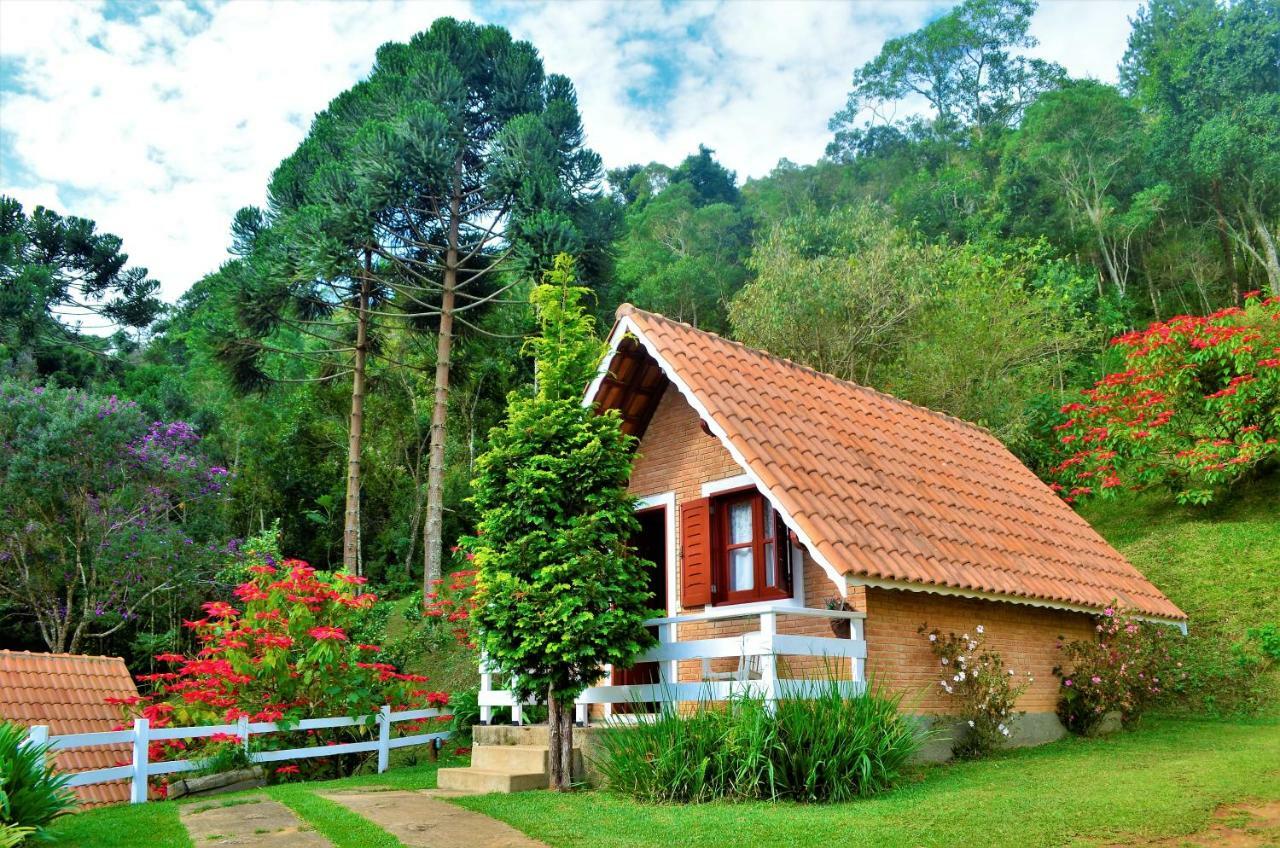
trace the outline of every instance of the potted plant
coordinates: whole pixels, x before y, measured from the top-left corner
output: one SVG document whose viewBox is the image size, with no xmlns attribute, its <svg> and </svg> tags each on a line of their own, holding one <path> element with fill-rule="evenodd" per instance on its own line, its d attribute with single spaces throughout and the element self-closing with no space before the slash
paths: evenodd
<svg viewBox="0 0 1280 848">
<path fill-rule="evenodd" d="M 833 617 L 829 621 L 832 632 L 838 638 L 848 639 L 851 635 L 851 620 L 846 617 Z M 826 601 L 826 609 L 834 611 L 853 611 L 853 607 L 843 597 L 833 596 Z"/>
</svg>

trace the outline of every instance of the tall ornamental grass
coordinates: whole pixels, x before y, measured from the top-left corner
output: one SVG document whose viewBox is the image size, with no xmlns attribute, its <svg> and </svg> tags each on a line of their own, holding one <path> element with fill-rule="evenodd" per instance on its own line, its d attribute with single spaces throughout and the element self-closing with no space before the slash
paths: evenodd
<svg viewBox="0 0 1280 848">
<path fill-rule="evenodd" d="M 701 699 L 690 713 L 665 712 L 634 725 L 614 722 L 602 736 L 601 751 L 594 763 L 611 789 L 646 802 L 704 802 L 716 800 L 789 800 L 805 802 L 840 802 L 884 792 L 896 786 L 926 736 L 915 721 L 899 712 L 900 698 L 871 685 L 862 695 L 844 696 L 836 679 L 814 681 L 810 698 L 784 698 L 771 705 L 760 695 L 742 695 L 723 703 Z"/>
<path fill-rule="evenodd" d="M 67 787 L 68 775 L 55 773 L 44 763 L 51 745 L 24 745 L 28 731 L 14 724 L 0 721 L 0 846 L 15 845 L 39 838 L 44 828 L 58 816 L 70 811 L 76 804 L 75 796 Z"/>
</svg>

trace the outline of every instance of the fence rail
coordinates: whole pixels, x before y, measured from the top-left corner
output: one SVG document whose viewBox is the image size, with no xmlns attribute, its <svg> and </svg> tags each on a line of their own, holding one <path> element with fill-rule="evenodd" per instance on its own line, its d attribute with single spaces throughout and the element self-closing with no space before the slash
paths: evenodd
<svg viewBox="0 0 1280 848">
<path fill-rule="evenodd" d="M 377 713 L 369 715 L 314 718 L 291 723 L 251 722 L 246 717 L 236 723 L 204 726 L 152 728 L 147 718 L 136 718 L 132 729 L 114 731 L 50 736 L 46 725 L 33 726 L 28 730 L 27 744 L 50 744 L 50 751 L 109 745 L 129 745 L 132 750 L 130 764 L 72 773 L 67 785 L 74 787 L 126 779 L 130 781 L 130 803 L 144 803 L 147 799 L 148 777 L 195 770 L 202 767 L 201 761 L 191 759 L 151 762 L 149 758 L 150 741 L 203 738 L 219 734 L 235 735 L 241 739 L 248 758 L 257 764 L 351 753 L 376 752 L 378 773 L 385 772 L 389 766 L 389 751 L 400 748 L 433 743 L 449 736 L 449 732 L 421 733 L 391 738 L 395 723 L 438 719 L 443 713 L 437 708 L 395 711 L 384 705 Z M 357 726 L 377 727 L 377 738 L 364 741 L 311 746 L 275 751 L 250 751 L 250 737 L 274 733 Z"/>
<path fill-rule="evenodd" d="M 826 682 L 807 678 L 781 678 L 778 658 L 785 655 L 849 662 L 850 679 L 838 684 L 847 696 L 861 692 L 865 687 L 866 643 L 864 639 L 864 612 L 797 607 L 790 604 L 761 604 L 748 608 L 718 607 L 695 613 L 651 619 L 644 623 L 657 631 L 658 643 L 636 658 L 636 663 L 655 663 L 658 671 L 657 683 L 616 684 L 611 667 L 600 684 L 585 689 L 575 701 L 577 722 L 586 725 L 590 719 L 590 705 L 602 705 L 606 715 L 612 715 L 614 705 L 648 703 L 669 706 L 682 701 L 723 700 L 748 693 L 770 700 L 813 697 L 825 689 Z M 534 702 L 519 703 L 510 690 L 495 688 L 496 677 L 482 657 L 479 703 L 481 722 L 490 722 L 495 708 L 511 708 L 513 722 L 522 723 L 522 708 Z M 758 617 L 758 629 L 737 636 L 679 640 L 678 626 L 684 624 Z M 779 616 L 849 621 L 849 638 L 820 637 L 777 632 Z M 703 672 L 701 680 L 680 680 L 679 663 L 701 660 Z M 739 659 L 738 672 L 710 672 L 711 660 Z"/>
</svg>

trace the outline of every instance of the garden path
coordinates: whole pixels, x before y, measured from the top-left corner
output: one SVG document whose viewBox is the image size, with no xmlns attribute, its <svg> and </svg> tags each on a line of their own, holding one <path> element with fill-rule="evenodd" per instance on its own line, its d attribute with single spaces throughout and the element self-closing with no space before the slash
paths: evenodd
<svg viewBox="0 0 1280 848">
<path fill-rule="evenodd" d="M 394 790 L 351 790 L 321 795 L 344 806 L 387 831 L 409 848 L 548 848 L 544 843 L 534 840 L 503 822 L 456 806 L 440 799 L 458 794 L 436 790 L 416 791 Z"/>
<path fill-rule="evenodd" d="M 180 809 L 180 817 L 194 844 L 200 846 L 245 846 L 249 848 L 331 848 L 331 843 L 304 823 L 287 807 L 264 796 L 252 796 L 248 798 L 220 804 L 216 801 L 183 805 Z"/>
</svg>

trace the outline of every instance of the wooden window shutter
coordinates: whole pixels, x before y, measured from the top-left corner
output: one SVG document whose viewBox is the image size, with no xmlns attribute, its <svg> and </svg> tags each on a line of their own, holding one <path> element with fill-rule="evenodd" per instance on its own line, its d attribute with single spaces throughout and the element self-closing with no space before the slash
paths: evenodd
<svg viewBox="0 0 1280 848">
<path fill-rule="evenodd" d="M 711 513 L 709 497 L 683 502 L 680 509 L 681 551 L 681 569 L 680 592 L 682 605 L 686 608 L 708 605 L 711 601 L 713 573 Z"/>
</svg>

